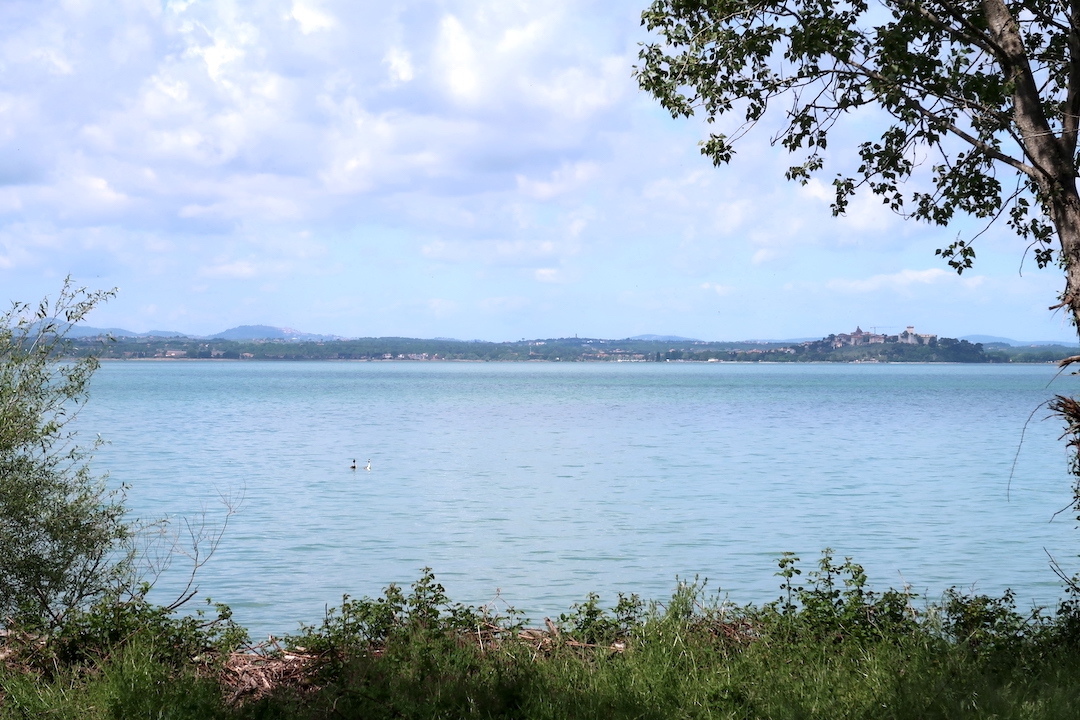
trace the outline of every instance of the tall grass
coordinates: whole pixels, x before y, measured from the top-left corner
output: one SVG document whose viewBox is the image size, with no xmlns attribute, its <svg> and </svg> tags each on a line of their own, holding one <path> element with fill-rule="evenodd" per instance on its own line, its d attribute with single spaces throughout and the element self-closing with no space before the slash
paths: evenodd
<svg viewBox="0 0 1080 720">
<path fill-rule="evenodd" d="M 950 592 L 931 605 L 903 591 L 872 592 L 858 564 L 835 561 L 827 552 L 804 581 L 795 557 L 780 560 L 781 598 L 769 605 L 737 607 L 707 594 L 699 583 L 682 583 L 666 602 L 644 603 L 632 595 L 607 608 L 592 594 L 543 631 L 526 629 L 517 614 L 452 604 L 429 572 L 407 591 L 391 585 L 379 599 L 346 599 L 320 622 L 287 639 L 285 652 L 309 658 L 302 682 L 286 682 L 231 703 L 221 634 L 191 638 L 178 655 L 178 637 L 160 625 L 114 640 L 86 639 L 94 648 L 64 655 L 39 651 L 32 663 L 9 660 L 0 678 L 0 718 L 223 718 L 228 719 L 375 718 L 1080 718 L 1080 606 L 1071 598 L 1052 610 L 1020 612 L 1009 592 L 999 598 Z"/>
</svg>

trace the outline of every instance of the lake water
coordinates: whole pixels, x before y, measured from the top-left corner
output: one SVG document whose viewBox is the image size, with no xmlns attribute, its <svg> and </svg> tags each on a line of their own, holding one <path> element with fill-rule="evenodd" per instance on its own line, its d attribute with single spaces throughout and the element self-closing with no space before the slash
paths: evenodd
<svg viewBox="0 0 1080 720">
<path fill-rule="evenodd" d="M 664 600 L 681 578 L 703 577 L 737 603 L 764 603 L 779 596 L 775 560 L 784 550 L 799 553 L 807 570 L 826 546 L 865 565 L 875 589 L 908 585 L 933 599 L 951 585 L 993 594 L 1012 586 L 1023 605 L 1053 603 L 1062 593 L 1048 566 L 1044 548 L 1070 569 L 1079 568 L 1080 533 L 1070 512 L 1049 520 L 1072 497 L 1059 423 L 1037 406 L 1055 393 L 1078 392 L 1077 380 L 1049 366 L 908 365 L 339 363 L 331 362 L 180 362 L 106 362 L 92 381 L 91 400 L 78 419 L 79 432 L 111 442 L 96 453 L 93 467 L 130 486 L 128 503 L 137 517 L 183 516 L 218 523 L 225 514 L 219 496 L 243 498 L 214 557 L 198 573 L 199 596 L 227 603 L 255 638 L 317 621 L 343 594 L 376 596 L 387 583 L 409 584 L 429 565 L 454 601 L 481 604 L 499 596 L 535 621 L 564 612 L 592 590 L 611 602 L 619 591 Z M 155 598 L 165 602 L 183 586 L 190 567 L 180 557 L 159 581 Z M 352 459 L 373 464 L 370 472 L 349 469 Z"/>
</svg>

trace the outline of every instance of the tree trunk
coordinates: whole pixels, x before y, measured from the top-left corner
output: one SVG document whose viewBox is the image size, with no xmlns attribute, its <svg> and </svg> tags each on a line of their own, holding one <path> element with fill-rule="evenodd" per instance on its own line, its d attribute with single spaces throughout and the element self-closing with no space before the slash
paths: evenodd
<svg viewBox="0 0 1080 720">
<path fill-rule="evenodd" d="M 1066 283 L 1058 307 L 1065 307 L 1071 315 L 1070 320 L 1080 332 L 1080 198 L 1076 189 L 1075 178 L 1070 178 L 1065 187 L 1056 188 L 1057 196 L 1050 200 L 1050 215 L 1056 229 L 1061 246 L 1060 257 L 1066 276 Z"/>
<path fill-rule="evenodd" d="M 1080 331 L 1080 197 L 1076 191 L 1075 146 L 1071 132 L 1063 129 L 1060 138 L 1052 129 L 1044 110 L 1038 84 L 1032 72 L 1019 24 L 1003 0 L 981 0 L 997 61 L 1004 76 L 1013 86 L 1013 115 L 1024 152 L 1032 167 L 1027 170 L 1039 189 L 1043 206 L 1054 225 L 1060 242 L 1060 259 L 1066 275 L 1065 288 L 1055 308 L 1066 307 L 1071 314 L 1070 320 Z M 1070 49 L 1079 45 L 1073 30 L 1070 39 Z M 1073 64 L 1080 63 L 1080 58 L 1070 54 L 1067 61 Z M 1071 96 L 1068 103 L 1070 107 L 1080 100 Z M 1080 73 L 1070 72 L 1072 76 L 1080 82 Z M 1080 7 L 1073 7 L 1073 13 L 1080 13 Z M 1066 127 L 1072 127 L 1075 123 L 1067 120 Z"/>
</svg>

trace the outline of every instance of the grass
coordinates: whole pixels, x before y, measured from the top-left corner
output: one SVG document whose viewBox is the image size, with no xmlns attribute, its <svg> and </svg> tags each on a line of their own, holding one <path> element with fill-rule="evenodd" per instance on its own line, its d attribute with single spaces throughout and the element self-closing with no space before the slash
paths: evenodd
<svg viewBox="0 0 1080 720">
<path fill-rule="evenodd" d="M 237 694 L 238 676 L 227 651 L 243 636 L 220 607 L 218 617 L 200 622 L 154 614 L 153 607 L 119 615 L 114 608 L 91 610 L 81 620 L 82 633 L 13 645 L 0 676 L 0 718 L 218 718 L 236 720 L 343 718 L 1050 718 L 1080 718 L 1080 606 L 1071 598 L 1052 611 L 1018 612 L 1010 593 L 996 598 L 948 593 L 938 604 L 919 604 L 912 595 L 892 590 L 879 594 L 867 589 L 861 567 L 849 561 L 837 564 L 827 552 L 802 585 L 795 557 L 781 559 L 782 597 L 765 607 L 736 607 L 707 596 L 700 584 L 681 584 L 667 602 L 644 603 L 632 595 L 605 609 L 594 594 L 559 618 L 553 631 L 528 631 L 514 612 L 494 617 L 487 609 L 453 605 L 429 572 L 407 591 L 391 585 L 379 599 L 346 599 L 320 622 L 289 638 L 281 652 L 250 662 L 281 669 L 271 686 Z M 126 622 L 123 632 L 90 632 L 119 622 Z"/>
</svg>

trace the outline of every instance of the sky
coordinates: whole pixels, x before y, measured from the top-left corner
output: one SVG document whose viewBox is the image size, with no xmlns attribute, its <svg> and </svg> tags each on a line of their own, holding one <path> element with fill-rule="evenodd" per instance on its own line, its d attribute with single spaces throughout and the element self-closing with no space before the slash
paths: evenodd
<svg viewBox="0 0 1080 720">
<path fill-rule="evenodd" d="M 828 185 L 858 142 L 880 131 L 871 111 L 846 118 L 837 129 L 822 178 L 804 186 L 782 178 L 790 160 L 764 122 L 745 137 L 732 164 L 716 168 L 698 150 L 707 130 L 699 118 L 673 120 L 634 80 L 645 0 L 260 0 L 71 0 L 60 2 L 5 0 L 0 6 L 0 301 L 35 301 L 56 294 L 66 276 L 91 289 L 118 288 L 118 295 L 87 318 L 92 326 L 211 334 L 237 325 L 263 324 L 342 336 L 448 337 L 497 341 L 572 336 L 614 338 L 660 333 L 710 340 L 811 338 L 856 329 L 896 332 L 906 327 L 951 337 L 982 333 L 1026 340 L 1076 339 L 1063 314 L 1048 311 L 1064 283 L 1059 268 L 1039 269 L 1002 224 L 978 238 L 976 267 L 957 277 L 933 251 L 982 228 L 967 220 L 943 229 L 903 220 L 871 196 L 859 196 L 842 219 L 830 215 Z"/>
</svg>

